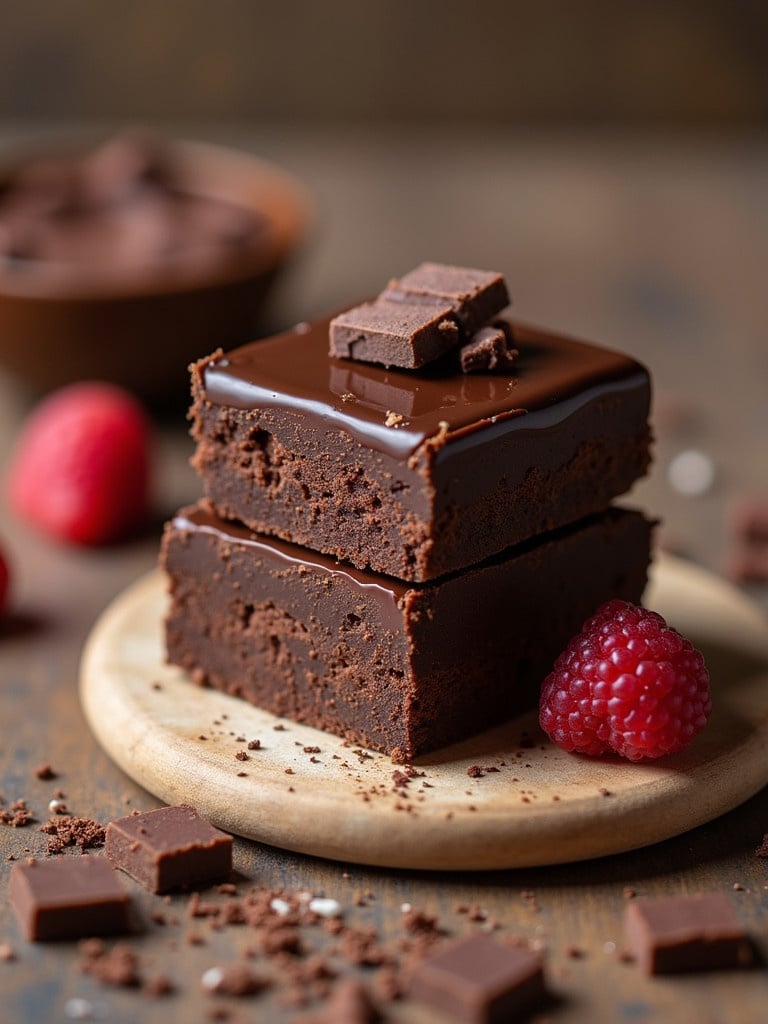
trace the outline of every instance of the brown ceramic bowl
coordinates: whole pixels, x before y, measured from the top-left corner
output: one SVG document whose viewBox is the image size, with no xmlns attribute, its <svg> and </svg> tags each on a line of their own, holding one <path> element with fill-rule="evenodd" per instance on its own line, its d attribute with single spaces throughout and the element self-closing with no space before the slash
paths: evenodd
<svg viewBox="0 0 768 1024">
<path fill-rule="evenodd" d="M 179 142 L 167 144 L 186 190 L 203 197 L 222 200 L 257 213 L 267 224 L 264 244 L 216 263 L 209 261 L 183 267 L 156 267 L 152 272 L 127 275 L 94 272 L 14 274 L 0 275 L 0 365 L 37 393 L 77 380 L 98 379 L 113 381 L 131 389 L 156 406 L 166 401 L 177 403 L 188 393 L 187 363 L 219 347 L 231 347 L 256 337 L 265 298 L 278 274 L 306 238 L 312 217 L 311 204 L 302 186 L 289 174 L 265 161 L 240 152 L 199 143 Z M 22 160 L 0 169 L 0 184 L 4 184 Z"/>
</svg>

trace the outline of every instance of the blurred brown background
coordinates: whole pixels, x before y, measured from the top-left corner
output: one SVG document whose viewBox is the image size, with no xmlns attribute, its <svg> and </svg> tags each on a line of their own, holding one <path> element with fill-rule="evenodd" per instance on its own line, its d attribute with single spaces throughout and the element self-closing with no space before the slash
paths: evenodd
<svg viewBox="0 0 768 1024">
<path fill-rule="evenodd" d="M 442 119 L 502 120 L 508 124 L 610 123 L 633 127 L 668 126 L 757 129 L 768 112 L 768 6 L 760 0 L 544 0 L 533 4 L 516 0 L 448 0 L 439 4 L 409 0 L 282 0 L 278 4 L 246 0 L 54 0 L 2 0 L 0 42 L 0 116 L 8 118 L 96 118 L 230 120 L 275 118 Z"/>
<path fill-rule="evenodd" d="M 0 151 L 30 137 L 95 127 L 101 134 L 136 122 L 249 150 L 289 168 L 307 185 L 318 213 L 312 241 L 281 286 L 260 334 L 376 292 L 385 280 L 427 258 L 491 268 L 507 273 L 519 318 L 625 349 L 650 364 L 656 383 L 656 461 L 652 477 L 639 490 L 641 500 L 664 518 L 666 543 L 714 569 L 727 560 L 729 504 L 742 493 L 768 490 L 768 304 L 764 280 L 768 257 L 768 4 L 759 0 L 562 0 L 419 3 L 394 0 L 259 3 L 248 0 L 24 0 L 0 0 Z M 693 498 L 673 486 L 668 475 L 675 454 L 700 449 L 710 461 L 713 480 Z M 12 425 L 28 399 L 12 388 L 5 415 Z M 186 476 L 178 498 L 196 494 L 196 481 Z M 186 391 L 186 366 L 179 365 L 179 391 Z"/>
</svg>

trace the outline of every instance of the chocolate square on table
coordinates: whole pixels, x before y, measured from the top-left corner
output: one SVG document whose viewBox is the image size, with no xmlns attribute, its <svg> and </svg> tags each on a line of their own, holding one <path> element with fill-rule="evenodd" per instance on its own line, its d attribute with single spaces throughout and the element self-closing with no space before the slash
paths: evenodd
<svg viewBox="0 0 768 1024">
<path fill-rule="evenodd" d="M 442 949 L 423 960 L 415 970 L 411 987 L 412 997 L 464 1024 L 505 1024 L 542 1003 L 547 998 L 541 959 L 526 948 L 502 945 L 484 933 L 478 933 Z"/>
<path fill-rule="evenodd" d="M 625 943 L 646 974 L 656 974 L 744 967 L 749 966 L 753 960 L 752 944 L 724 894 L 701 894 L 696 895 L 632 901 L 625 910 Z"/>
<path fill-rule="evenodd" d="M 109 863 L 102 856 L 63 856 L 42 861 L 31 858 L 27 861 L 14 864 L 10 877 L 8 900 L 27 939 L 31 941 L 70 939 L 123 933 L 129 930 L 129 897 Z"/>
<path fill-rule="evenodd" d="M 459 326 L 450 305 L 444 302 L 428 307 L 406 301 L 396 303 L 377 300 L 353 308 L 338 315 L 331 321 L 329 333 L 330 355 L 389 366 L 415 369 L 438 358 L 458 345 L 460 338 Z"/>
<path fill-rule="evenodd" d="M 464 331 L 471 335 L 509 305 L 510 299 L 503 274 L 430 262 L 425 262 L 401 278 L 393 281 L 380 297 L 387 300 L 421 304 L 447 304 L 455 313 Z"/>
<path fill-rule="evenodd" d="M 106 832 L 106 855 L 115 867 L 120 868 L 149 890 L 158 893 L 199 884 L 224 880 L 230 875 L 232 864 L 232 837 L 211 825 L 192 806 L 181 805 L 161 808 L 140 814 L 127 816 L 109 823 Z"/>
</svg>

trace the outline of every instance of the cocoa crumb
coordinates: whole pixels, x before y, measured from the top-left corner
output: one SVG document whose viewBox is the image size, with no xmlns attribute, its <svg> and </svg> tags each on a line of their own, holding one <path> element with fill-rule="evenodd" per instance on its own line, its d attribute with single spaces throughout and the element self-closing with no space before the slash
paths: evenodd
<svg viewBox="0 0 768 1024">
<path fill-rule="evenodd" d="M 236 752 L 235 757 L 238 760 L 242 762 L 250 760 L 248 753 L 244 750 L 240 751 Z"/>
<path fill-rule="evenodd" d="M 61 853 L 64 848 L 71 846 L 77 846 L 81 852 L 87 849 L 103 846 L 105 839 L 105 828 L 92 819 L 65 815 L 52 818 L 45 824 L 39 827 L 39 831 L 48 835 L 47 846 L 47 852 L 49 856 Z"/>
<path fill-rule="evenodd" d="M 132 988 L 139 986 L 138 958 L 132 947 L 125 943 L 118 943 L 110 950 L 94 946 L 84 949 L 80 947 L 83 958 L 77 965 L 80 972 L 89 975 L 105 986 Z"/>
<path fill-rule="evenodd" d="M 293 769 L 291 767 L 287 767 L 284 771 L 285 774 L 291 775 L 295 774 Z"/>
<path fill-rule="evenodd" d="M 482 768 L 478 765 L 473 765 L 467 768 L 467 775 L 472 778 L 481 778 L 484 776 L 484 772 Z"/>
<path fill-rule="evenodd" d="M 611 796 L 612 792 L 605 787 L 601 787 L 597 790 L 599 794 L 605 797 Z"/>
<path fill-rule="evenodd" d="M 258 993 L 268 986 L 266 979 L 254 974 L 248 966 L 236 963 L 228 966 L 210 968 L 202 975 L 201 984 L 204 990 L 208 993 L 236 997 L 242 997 Z"/>
<path fill-rule="evenodd" d="M 172 994 L 175 991 L 174 986 L 170 979 L 165 974 L 157 974 L 146 980 L 142 986 L 142 993 L 149 997 L 154 998 Z"/>
<path fill-rule="evenodd" d="M 51 765 L 47 763 L 43 763 L 34 768 L 34 773 L 37 778 L 45 781 L 53 779 L 57 777 L 57 773 L 52 769 Z"/>
<path fill-rule="evenodd" d="M 278 723 L 273 726 L 273 731 L 287 731 L 285 725 L 281 723 Z"/>
<path fill-rule="evenodd" d="M 15 828 L 25 827 L 35 820 L 24 799 L 19 799 L 12 802 L 9 810 L 0 809 L 0 822 Z"/>
<path fill-rule="evenodd" d="M 317 754 L 321 752 L 320 746 L 303 746 L 303 752 L 307 754 Z"/>
<path fill-rule="evenodd" d="M 415 934 L 428 934 L 433 935 L 440 934 L 436 916 L 432 915 L 420 910 L 412 908 L 407 911 L 403 914 L 403 925 L 406 931 Z"/>
<path fill-rule="evenodd" d="M 261 743 L 259 739 L 256 739 L 249 741 L 247 745 L 247 749 L 252 751 L 255 750 L 259 750 L 261 747 Z"/>
<path fill-rule="evenodd" d="M 573 945 L 565 946 L 564 955 L 572 959 L 581 959 L 585 957 L 585 953 L 584 950 L 577 946 Z"/>
<path fill-rule="evenodd" d="M 324 1012 L 320 1020 L 323 1024 L 378 1024 L 382 1018 L 371 998 L 367 988 L 360 980 L 353 978 L 345 978 L 335 986 L 324 1008 Z"/>
</svg>

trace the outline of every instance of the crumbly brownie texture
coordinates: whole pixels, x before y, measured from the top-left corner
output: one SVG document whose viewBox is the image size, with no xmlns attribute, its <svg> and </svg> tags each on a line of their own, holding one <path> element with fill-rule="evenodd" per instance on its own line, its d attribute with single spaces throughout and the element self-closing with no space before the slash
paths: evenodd
<svg viewBox="0 0 768 1024">
<path fill-rule="evenodd" d="M 342 566 L 328 558 L 222 521 L 204 504 L 181 511 L 165 531 L 162 562 L 170 580 L 171 605 L 166 624 L 167 658 L 190 672 L 194 680 L 238 696 L 278 714 L 333 732 L 404 761 L 503 721 L 536 702 L 539 686 L 561 648 L 599 604 L 613 596 L 638 602 L 646 582 L 651 525 L 639 512 L 614 510 L 525 545 L 454 576 L 420 586 Z"/>
<path fill-rule="evenodd" d="M 461 372 L 455 353 L 421 371 L 397 371 L 327 356 L 328 319 L 198 362 L 193 368 L 193 435 L 198 443 L 193 462 L 220 516 L 354 564 L 410 581 L 424 581 L 477 563 L 524 540 L 601 511 L 648 469 L 650 380 L 646 370 L 627 356 L 516 325 L 513 332 L 519 351 L 514 373 L 467 375 Z"/>
</svg>

